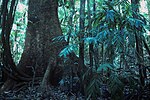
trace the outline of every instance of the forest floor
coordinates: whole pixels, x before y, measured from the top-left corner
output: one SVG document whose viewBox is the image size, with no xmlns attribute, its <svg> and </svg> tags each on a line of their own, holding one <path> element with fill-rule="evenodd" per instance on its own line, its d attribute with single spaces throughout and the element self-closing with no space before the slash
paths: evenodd
<svg viewBox="0 0 150 100">
<path fill-rule="evenodd" d="M 65 93 L 65 91 L 62 91 L 61 87 L 56 87 L 50 86 L 52 87 L 47 87 L 46 91 L 42 93 L 39 88 L 39 86 L 35 86 L 34 88 L 28 87 L 25 88 L 20 90 L 21 91 L 11 91 L 5 92 L 2 94 L 0 94 L 0 100 L 85 100 L 83 96 L 82 97 L 81 93 L 76 93 L 76 94 L 69 92 L 71 93 Z"/>
<path fill-rule="evenodd" d="M 39 89 L 40 85 L 34 85 L 36 86 L 30 85 L 26 85 L 26 86 L 18 88 L 18 89 L 12 91 L 8 91 L 1 94 L 0 95 L 0 100 L 88 100 L 79 92 L 77 92 L 78 90 L 75 92 L 69 92 L 68 87 L 61 86 L 61 85 L 56 87 L 52 86 L 48 86 L 44 92 L 42 92 L 40 88 Z M 142 93 L 141 90 L 137 91 L 136 93 L 131 95 L 130 97 L 130 95 L 125 99 L 119 99 L 121 100 L 150 100 L 150 86 L 148 86 Z M 105 98 L 100 97 L 96 99 L 88 99 L 91 100 L 111 100 L 111 99 L 107 97 Z M 141 98 L 137 97 L 140 95 L 141 95 Z"/>
<path fill-rule="evenodd" d="M 48 87 L 46 91 L 42 93 L 42 92 L 38 90 L 39 88 L 39 86 L 35 86 L 34 88 L 28 87 L 25 88 L 17 92 L 15 91 L 11 91 L 5 92 L 2 94 L 0 94 L 0 100 L 88 100 L 86 99 L 85 99 L 83 95 L 80 93 L 76 93 L 76 94 L 69 92 L 71 93 L 66 93 L 63 91 L 62 90 L 60 86 L 58 87 L 52 87 L 54 86 Z M 142 99 L 128 99 L 131 100 L 150 100 L 149 95 L 148 98 Z M 108 99 L 98 98 L 96 100 L 110 100 L 112 99 Z M 89 99 L 91 100 L 95 100 L 96 99 Z M 124 100 L 129 100 L 127 99 L 121 99 Z M 149 92 L 150 94 L 150 91 Z"/>
</svg>

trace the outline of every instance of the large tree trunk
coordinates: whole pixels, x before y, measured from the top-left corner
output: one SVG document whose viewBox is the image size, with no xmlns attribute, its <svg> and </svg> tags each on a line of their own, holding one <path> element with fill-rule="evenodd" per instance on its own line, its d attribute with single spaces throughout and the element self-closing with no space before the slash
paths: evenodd
<svg viewBox="0 0 150 100">
<path fill-rule="evenodd" d="M 36 71 L 37 75 L 43 75 L 47 66 L 50 58 L 53 60 L 56 60 L 56 54 L 57 56 L 62 47 L 62 45 L 60 44 L 53 43 L 52 40 L 54 37 L 61 36 L 62 34 L 58 18 L 57 11 L 57 1 L 55 0 L 29 0 L 29 4 L 28 19 L 29 20 L 28 23 L 26 37 L 25 47 L 21 60 L 19 64 L 19 67 L 27 69 L 26 68 L 26 67 L 29 68 L 33 67 L 37 69 Z M 55 61 L 51 61 L 53 62 Z"/>
<path fill-rule="evenodd" d="M 64 43 L 61 42 L 53 43 L 52 39 L 58 36 L 61 36 L 62 34 L 58 17 L 58 9 L 57 11 L 58 5 L 58 1 L 56 0 L 29 0 L 28 19 L 27 34 L 26 32 L 25 46 L 24 51 L 22 55 L 21 59 L 18 65 L 18 68 L 26 73 L 32 77 L 33 75 L 33 70 L 35 71 L 35 75 L 38 76 L 43 76 L 48 65 L 50 63 L 56 62 L 57 56 L 60 51 L 63 47 Z M 5 90 L 6 87 L 12 83 L 15 83 L 13 82 L 9 82 L 10 80 L 9 78 L 8 81 L 5 82 L 4 86 L 2 90 Z"/>
</svg>

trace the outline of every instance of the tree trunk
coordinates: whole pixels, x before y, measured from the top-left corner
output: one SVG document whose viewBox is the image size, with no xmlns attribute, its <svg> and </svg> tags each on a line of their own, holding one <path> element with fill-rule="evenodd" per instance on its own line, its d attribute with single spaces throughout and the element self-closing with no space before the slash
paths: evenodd
<svg viewBox="0 0 150 100">
<path fill-rule="evenodd" d="M 90 37 L 93 37 L 93 35 L 91 31 L 92 27 L 91 15 L 90 4 L 90 0 L 87 0 L 87 4 L 88 14 L 88 32 Z M 90 63 L 91 73 L 92 75 L 93 62 L 93 50 L 94 52 L 93 47 L 93 43 L 90 43 L 89 46 L 89 55 Z"/>
<path fill-rule="evenodd" d="M 79 70 L 78 71 L 78 75 L 80 79 L 80 82 L 82 82 L 82 77 L 84 70 L 83 72 L 84 66 L 84 46 L 85 48 L 84 43 L 83 37 L 84 39 L 84 35 L 85 29 L 84 31 L 85 27 L 85 0 L 80 0 L 80 11 L 79 26 L 79 31 L 80 29 L 79 38 L 79 43 L 80 41 L 79 46 L 79 59 L 78 66 Z M 85 84 L 81 83 L 80 91 L 83 91 L 84 94 L 84 87 L 83 89 L 84 85 Z"/>
<path fill-rule="evenodd" d="M 79 21 L 80 19 L 79 24 L 80 31 L 79 42 L 80 40 L 79 47 L 79 64 L 80 74 L 82 74 L 84 65 L 84 42 L 83 37 L 84 39 L 84 35 L 85 29 L 84 31 L 85 25 L 85 0 L 80 0 L 80 17 Z"/>
<path fill-rule="evenodd" d="M 143 47 L 142 36 L 137 30 L 135 33 L 136 48 L 137 54 L 137 58 L 139 70 L 140 80 L 142 86 L 146 85 L 145 84 L 145 80 L 146 74 L 145 67 L 143 65 L 144 60 L 143 57 Z M 139 12 L 139 1 L 141 0 L 131 0 L 133 15 L 133 17 L 135 18 L 139 17 L 135 14 Z"/>
<path fill-rule="evenodd" d="M 35 76 L 43 76 L 48 65 L 50 61 L 50 63 L 56 62 L 57 57 L 59 53 L 65 44 L 64 42 L 55 42 L 55 43 L 52 41 L 55 37 L 63 35 L 61 30 L 59 21 L 58 16 L 58 1 L 56 0 L 29 0 L 28 17 L 28 23 L 26 35 L 24 52 L 23 53 L 20 61 L 18 65 L 18 68 L 26 73 L 32 77 L 33 75 L 33 71 L 35 71 Z M 7 87 L 11 83 L 14 83 L 12 79 L 12 82 L 7 82 L 6 80 L 6 84 L 3 85 Z M 7 80 L 10 81 L 10 79 Z"/>
<path fill-rule="evenodd" d="M 28 25 L 26 37 L 25 48 L 19 64 L 20 67 L 26 69 L 28 66 L 28 68 L 32 67 L 36 68 L 36 73 L 39 77 L 39 75 L 43 75 L 47 66 L 50 58 L 52 58 L 50 61 L 50 62 L 54 62 L 55 59 L 56 61 L 56 57 L 63 46 L 60 44 L 53 43 L 52 39 L 58 36 L 61 36 L 62 34 L 57 13 L 57 1 L 55 0 L 43 0 L 45 1 L 39 0 L 29 0 L 29 4 L 28 19 L 29 20 Z"/>
</svg>

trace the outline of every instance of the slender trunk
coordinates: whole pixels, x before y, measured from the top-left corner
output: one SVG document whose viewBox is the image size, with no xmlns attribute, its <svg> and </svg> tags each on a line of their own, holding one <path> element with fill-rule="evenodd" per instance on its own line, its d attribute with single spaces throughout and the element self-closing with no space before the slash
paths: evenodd
<svg viewBox="0 0 150 100">
<path fill-rule="evenodd" d="M 73 25 L 72 20 L 73 22 L 73 16 L 75 13 L 75 0 L 70 0 L 71 4 L 71 9 L 70 13 L 71 13 L 69 21 L 69 26 L 70 26 L 68 40 L 68 45 L 69 43 L 70 39 L 69 41 L 72 31 L 73 33 L 72 29 L 73 31 Z M 71 92 L 73 88 L 73 67 L 71 66 L 70 70 L 71 74 L 70 79 L 71 84 L 70 88 Z"/>
<path fill-rule="evenodd" d="M 91 15 L 90 4 L 90 0 L 87 0 L 88 16 L 88 29 L 89 37 L 93 37 L 91 29 L 92 29 Z M 93 60 L 93 43 L 90 43 L 89 46 L 89 54 L 90 62 L 91 74 L 92 74 Z"/>
<path fill-rule="evenodd" d="M 97 69 L 99 65 L 99 51 L 98 47 L 94 48 L 93 47 L 94 55 L 95 67 Z M 96 0 L 93 0 L 93 10 L 94 14 L 93 12 L 93 18 L 95 18 L 96 14 Z"/>
<path fill-rule="evenodd" d="M 139 70 L 140 80 L 142 86 L 146 85 L 145 84 L 145 75 L 146 77 L 145 73 L 146 75 L 145 69 L 142 63 L 144 62 L 143 55 L 143 49 L 142 38 L 141 34 L 137 31 L 135 33 L 136 45 L 137 57 Z M 134 19 L 135 18 L 137 18 L 136 12 L 137 14 L 139 11 L 139 0 L 131 0 L 133 14 Z"/>
<path fill-rule="evenodd" d="M 141 85 L 144 86 L 145 84 L 145 77 L 144 72 L 145 74 L 144 69 L 145 69 L 142 63 L 143 63 L 143 54 L 142 41 L 140 40 L 143 40 L 139 37 L 138 37 L 137 33 L 135 33 L 136 45 L 137 57 L 139 69 L 140 79 Z"/>
<path fill-rule="evenodd" d="M 52 66 L 50 61 L 48 65 L 45 73 L 42 81 L 41 84 L 40 89 L 41 87 L 40 91 L 45 92 L 46 89 L 49 83 L 49 77 L 50 79 L 49 75 L 50 76 L 51 65 Z"/>
<path fill-rule="evenodd" d="M 79 27 L 80 31 L 79 36 L 79 43 L 80 41 L 79 46 L 79 60 L 78 64 L 79 68 L 78 66 L 79 70 L 78 71 L 78 75 L 79 77 L 81 82 L 82 82 L 82 77 L 84 70 L 83 72 L 84 68 L 84 42 L 83 37 L 84 39 L 84 35 L 85 29 L 84 31 L 85 27 L 85 0 L 80 0 L 80 12 Z M 81 83 L 80 91 L 82 91 L 83 94 L 84 92 L 84 83 Z"/>
<path fill-rule="evenodd" d="M 80 0 L 80 21 L 79 26 L 80 30 L 79 39 L 80 43 L 79 44 L 79 66 L 80 74 L 82 74 L 84 65 L 84 39 L 83 41 L 84 35 L 85 30 L 84 29 L 85 25 L 84 27 L 85 23 L 85 0 Z"/>
<path fill-rule="evenodd" d="M 19 0 L 13 0 L 11 1 L 7 0 L 3 0 L 2 2 L 2 6 L 1 11 L 2 9 L 1 15 L 1 19 L 2 33 L 1 31 L 2 45 L 3 51 L 2 55 L 3 71 L 5 74 L 2 74 L 6 76 L 3 76 L 7 78 L 3 79 L 6 81 L 7 79 L 11 77 L 11 78 L 16 79 L 16 80 L 20 78 L 21 77 L 14 77 L 14 74 L 24 75 L 24 74 L 19 72 L 13 60 L 10 47 L 10 35 L 14 19 L 16 8 L 18 1 Z M 0 92 L 2 92 L 6 89 L 5 84 L 1 87 Z M 9 6 L 10 8 L 8 9 L 9 2 L 11 2 L 10 6 Z M 9 83 L 11 82 L 7 82 L 5 83 Z M 9 86 L 11 85 L 7 86 L 7 89 Z"/>
<path fill-rule="evenodd" d="M 2 38 L 1 36 L 2 40 L 2 48 L 4 49 L 3 52 L 3 65 L 8 69 L 12 70 L 13 73 L 16 73 L 23 76 L 25 76 L 27 75 L 22 72 L 18 71 L 18 70 L 13 60 L 11 52 L 10 43 L 10 35 L 14 19 L 16 8 L 18 1 L 16 0 L 12 0 L 11 3 L 9 11 L 7 7 L 9 2 L 10 1 L 5 0 L 7 1 L 4 0 L 2 6 L 2 16 L 1 14 L 2 18 L 1 16 L 2 26 L 2 30 L 1 34 Z"/>
<path fill-rule="evenodd" d="M 72 25 L 73 17 L 74 13 L 75 15 L 75 1 L 73 0 L 69 1 L 71 2 L 71 7 L 69 19 L 68 23 L 69 27 L 68 37 L 67 42 L 68 46 L 69 44 L 71 35 L 73 28 L 73 23 Z"/>
</svg>

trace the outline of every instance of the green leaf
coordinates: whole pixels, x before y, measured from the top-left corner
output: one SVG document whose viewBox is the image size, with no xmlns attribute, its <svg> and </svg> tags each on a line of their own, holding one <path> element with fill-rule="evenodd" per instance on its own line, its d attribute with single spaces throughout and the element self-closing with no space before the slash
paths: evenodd
<svg viewBox="0 0 150 100">
<path fill-rule="evenodd" d="M 76 46 L 78 45 L 73 44 L 71 45 L 69 45 L 64 48 L 59 54 L 60 57 L 68 58 L 67 57 L 70 53 L 75 52 L 75 51 L 77 47 Z"/>
<path fill-rule="evenodd" d="M 109 79 L 109 88 L 112 94 L 112 97 L 116 96 L 116 94 L 118 94 L 122 93 L 124 84 L 123 83 L 120 79 L 118 74 L 113 73 L 113 75 L 112 73 Z"/>
<path fill-rule="evenodd" d="M 88 44 L 94 43 L 92 44 L 97 44 L 97 39 L 94 37 L 88 37 L 83 39 L 85 43 L 90 43 Z"/>
<path fill-rule="evenodd" d="M 136 19 L 135 20 L 135 24 L 136 28 L 143 27 L 144 26 L 144 22 L 142 20 Z"/>
<path fill-rule="evenodd" d="M 103 71 L 101 70 L 107 71 L 107 69 L 113 69 L 115 67 L 111 64 L 107 63 L 103 64 L 102 64 L 98 67 L 97 72 Z"/>
<path fill-rule="evenodd" d="M 127 23 L 128 23 L 133 27 L 134 25 L 137 29 L 138 28 L 144 27 L 145 24 L 142 20 L 134 18 L 128 18 L 127 21 L 128 19 Z"/>
<path fill-rule="evenodd" d="M 115 12 L 112 10 L 108 10 L 106 13 L 106 21 L 110 21 L 114 22 L 115 16 Z"/>
</svg>

